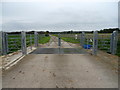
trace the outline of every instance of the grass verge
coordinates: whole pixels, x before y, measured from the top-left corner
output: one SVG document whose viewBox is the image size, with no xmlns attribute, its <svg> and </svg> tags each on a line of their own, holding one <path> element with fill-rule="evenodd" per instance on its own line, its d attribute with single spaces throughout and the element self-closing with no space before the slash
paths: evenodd
<svg viewBox="0 0 120 90">
<path fill-rule="evenodd" d="M 80 39 L 76 39 L 72 37 L 61 37 L 61 39 L 67 42 L 74 43 L 76 44 L 80 43 Z"/>
<path fill-rule="evenodd" d="M 50 37 L 44 37 L 46 36 L 42 37 L 41 37 L 39 41 L 40 44 L 44 44 L 49 42 L 50 41 Z"/>
</svg>

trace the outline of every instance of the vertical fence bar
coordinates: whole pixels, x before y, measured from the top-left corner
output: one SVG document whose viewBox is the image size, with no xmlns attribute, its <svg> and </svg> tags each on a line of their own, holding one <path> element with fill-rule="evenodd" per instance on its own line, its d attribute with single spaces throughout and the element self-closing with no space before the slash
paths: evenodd
<svg viewBox="0 0 120 90">
<path fill-rule="evenodd" d="M 0 55 L 2 55 L 2 30 L 0 33 Z"/>
<path fill-rule="evenodd" d="M 61 37 L 59 33 L 58 36 L 58 41 L 59 53 L 60 55 L 61 49 Z"/>
<path fill-rule="evenodd" d="M 98 52 L 97 48 L 98 50 L 98 32 L 96 31 L 94 31 L 93 38 L 93 55 L 97 55 L 97 50 Z"/>
<path fill-rule="evenodd" d="M 9 53 L 8 41 L 9 37 L 8 39 L 8 34 L 6 32 L 6 45 L 7 53 Z"/>
<path fill-rule="evenodd" d="M 5 44 L 6 48 L 5 46 L 6 50 L 6 55 L 9 51 L 8 50 L 8 35 L 6 31 L 5 33 Z"/>
<path fill-rule="evenodd" d="M 24 55 L 28 54 L 27 53 L 26 40 L 26 33 L 27 32 L 23 31 L 21 33 L 21 42 L 22 54 Z"/>
<path fill-rule="evenodd" d="M 83 46 L 85 42 L 85 32 L 82 32 L 80 39 L 80 43 L 82 47 Z"/>
<path fill-rule="evenodd" d="M 111 36 L 110 45 L 110 53 L 112 53 L 113 49 L 113 37 L 114 37 L 112 32 Z"/>
<path fill-rule="evenodd" d="M 34 39 L 35 47 L 38 47 L 38 34 L 35 30 L 34 35 Z"/>
<path fill-rule="evenodd" d="M 30 33 L 30 44 L 31 46 L 30 47 L 32 51 L 32 35 Z"/>
<path fill-rule="evenodd" d="M 112 55 L 116 54 L 117 48 L 118 36 L 118 31 L 113 31 L 112 35 L 111 36 L 110 49 L 111 54 L 114 54 Z"/>
<path fill-rule="evenodd" d="M 58 36 L 58 46 L 61 46 L 61 42 L 60 33 Z"/>
<path fill-rule="evenodd" d="M 6 37 L 6 32 L 2 32 L 2 55 L 7 55 L 7 46 L 8 48 L 7 44 L 8 46 L 7 42 L 8 44 Z"/>
</svg>

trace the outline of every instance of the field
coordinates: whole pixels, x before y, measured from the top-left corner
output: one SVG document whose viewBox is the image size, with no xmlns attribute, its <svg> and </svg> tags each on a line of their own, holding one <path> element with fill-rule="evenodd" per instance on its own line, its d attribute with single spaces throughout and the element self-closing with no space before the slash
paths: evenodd
<svg viewBox="0 0 120 90">
<path fill-rule="evenodd" d="M 74 43 L 76 44 L 80 43 L 80 39 L 76 39 L 72 37 L 61 37 L 61 39 L 67 42 Z"/>
<path fill-rule="evenodd" d="M 11 53 L 18 50 L 21 50 L 21 35 L 20 34 L 18 35 L 8 35 L 8 53 Z M 29 46 L 33 46 L 34 44 L 34 35 L 30 34 L 27 34 L 26 37 L 26 46 L 28 47 Z M 41 35 L 38 36 L 38 41 L 40 44 L 44 44 L 48 42 L 49 42 L 50 38 L 48 35 L 48 37 Z"/>
<path fill-rule="evenodd" d="M 40 44 L 44 44 L 49 42 L 50 40 L 50 36 L 46 37 L 40 37 L 39 42 Z"/>
</svg>

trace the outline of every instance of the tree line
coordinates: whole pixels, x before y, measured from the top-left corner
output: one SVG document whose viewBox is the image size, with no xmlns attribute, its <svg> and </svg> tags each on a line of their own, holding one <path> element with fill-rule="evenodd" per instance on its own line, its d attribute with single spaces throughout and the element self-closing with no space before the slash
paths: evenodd
<svg viewBox="0 0 120 90">
<path fill-rule="evenodd" d="M 66 33 L 67 34 L 78 34 L 83 32 L 81 31 L 76 31 L 70 30 L 70 31 L 56 32 L 42 31 L 36 31 L 40 34 L 47 34 L 45 35 L 50 34 L 60 34 L 58 33 L 62 34 Z M 111 28 L 107 29 L 103 29 L 98 31 L 98 33 L 112 33 L 114 31 L 118 31 L 120 34 L 120 29 L 118 28 Z M 20 34 L 22 32 L 8 32 L 8 34 Z M 35 31 L 31 31 L 29 32 L 25 32 L 28 34 L 34 34 Z M 93 31 L 84 31 L 87 33 L 93 33 Z"/>
</svg>

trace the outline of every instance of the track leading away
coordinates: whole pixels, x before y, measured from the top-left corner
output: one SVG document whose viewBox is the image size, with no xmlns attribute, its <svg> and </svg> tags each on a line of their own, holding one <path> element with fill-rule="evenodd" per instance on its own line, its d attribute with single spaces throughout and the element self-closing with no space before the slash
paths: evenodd
<svg viewBox="0 0 120 90">
<path fill-rule="evenodd" d="M 100 62 L 100 60 L 91 56 L 87 54 L 29 54 L 17 65 L 12 68 L 4 73 L 3 76 L 3 88 L 117 88 L 118 86 L 118 74 L 113 70 L 111 66 L 107 65 L 106 63 Z M 52 42 L 49 46 L 47 44 L 45 48 L 56 48 L 57 46 L 56 42 Z M 68 43 L 63 41 L 64 45 L 63 47 L 68 48 L 69 48 L 71 47 Z M 76 46 L 72 44 L 71 43 L 72 47 Z"/>
</svg>

